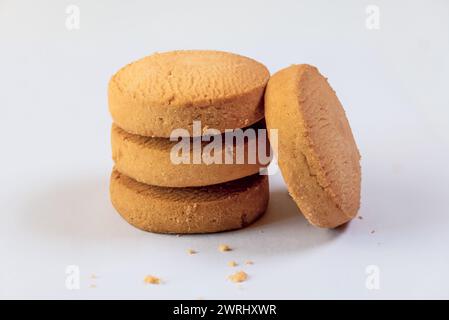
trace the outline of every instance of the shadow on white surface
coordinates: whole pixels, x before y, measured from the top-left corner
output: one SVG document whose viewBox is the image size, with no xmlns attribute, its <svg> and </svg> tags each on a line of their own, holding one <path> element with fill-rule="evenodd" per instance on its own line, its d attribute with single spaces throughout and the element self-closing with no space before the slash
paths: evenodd
<svg viewBox="0 0 449 320">
<path fill-rule="evenodd" d="M 33 235 L 51 240 L 66 241 L 107 241 L 112 237 L 121 238 L 129 233 L 120 216 L 116 213 L 109 200 L 109 182 L 108 177 L 100 178 L 94 177 L 90 179 L 76 179 L 54 182 L 37 191 L 31 192 L 26 202 L 23 222 Z"/>
<path fill-rule="evenodd" d="M 337 237 L 344 229 L 329 230 L 316 228 L 309 224 L 297 207 L 293 200 L 286 189 L 275 189 L 270 192 L 270 202 L 266 214 L 252 225 L 245 229 L 234 231 L 236 233 L 245 233 L 258 239 L 244 245 L 250 252 L 263 254 L 268 253 L 272 255 L 290 252 L 299 252 L 323 245 Z"/>
<path fill-rule="evenodd" d="M 278 189 L 271 191 L 269 207 L 265 215 L 249 227 L 241 230 L 205 235 L 186 235 L 176 239 L 174 235 L 162 235 L 147 233 L 137 229 L 128 224 L 114 209 L 109 201 L 108 178 L 79 179 L 53 182 L 40 190 L 32 192 L 27 200 L 22 223 L 33 236 L 43 240 L 82 245 L 87 243 L 96 244 L 113 244 L 116 240 L 122 243 L 145 239 L 152 241 L 154 245 L 164 240 L 169 242 L 189 240 L 200 241 L 225 241 L 244 244 L 245 250 L 255 254 L 279 254 L 291 251 L 301 251 L 322 245 L 338 236 L 341 230 L 326 230 L 314 228 L 306 221 L 285 189 Z"/>
</svg>

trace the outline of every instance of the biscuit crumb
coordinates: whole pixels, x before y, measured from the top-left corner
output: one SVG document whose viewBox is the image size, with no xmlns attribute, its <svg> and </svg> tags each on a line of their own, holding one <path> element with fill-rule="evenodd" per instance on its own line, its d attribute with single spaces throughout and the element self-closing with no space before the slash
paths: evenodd
<svg viewBox="0 0 449 320">
<path fill-rule="evenodd" d="M 236 267 L 238 264 L 234 261 L 230 261 L 226 264 L 230 267 Z"/>
<path fill-rule="evenodd" d="M 239 283 L 243 282 L 247 280 L 248 276 L 244 271 L 240 271 L 233 274 L 234 275 L 229 276 L 229 280 L 235 283 Z"/>
<path fill-rule="evenodd" d="M 220 244 L 218 248 L 220 250 L 218 251 L 225 252 L 233 250 L 228 246 L 229 245 L 224 244 Z"/>
<path fill-rule="evenodd" d="M 253 265 L 254 263 L 254 262 L 250 260 L 246 260 L 245 263 L 247 265 Z"/>
<path fill-rule="evenodd" d="M 187 252 L 189 255 L 193 255 L 197 254 L 197 251 L 192 249 L 188 249 Z"/>
<path fill-rule="evenodd" d="M 157 285 L 161 283 L 161 280 L 159 278 L 149 275 L 148 275 L 144 278 L 144 282 L 147 284 L 153 284 Z"/>
</svg>

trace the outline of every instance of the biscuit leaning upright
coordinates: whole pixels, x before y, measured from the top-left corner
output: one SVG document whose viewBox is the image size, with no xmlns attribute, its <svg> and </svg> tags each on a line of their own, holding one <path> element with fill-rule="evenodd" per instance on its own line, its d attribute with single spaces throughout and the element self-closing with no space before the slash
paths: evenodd
<svg viewBox="0 0 449 320">
<path fill-rule="evenodd" d="M 321 75 L 316 67 L 308 65 L 293 65 L 274 74 L 268 82 L 265 97 L 265 112 L 266 122 L 269 129 L 278 129 L 278 146 L 272 148 L 278 151 L 278 163 L 288 189 L 294 200 L 309 222 L 318 227 L 334 228 L 348 221 L 354 217 L 359 209 L 361 181 L 360 155 L 343 108 L 334 91 L 328 83 L 326 78 Z"/>
<path fill-rule="evenodd" d="M 158 137 L 169 137 L 173 129 L 184 128 L 193 136 L 193 121 L 200 120 L 203 127 L 218 129 L 222 132 L 226 129 L 246 127 L 264 118 L 263 99 L 264 90 L 269 77 L 269 72 L 265 66 L 252 59 L 231 53 L 216 51 L 187 50 L 185 51 L 175 51 L 151 55 L 125 66 L 114 75 L 109 84 L 109 109 L 115 123 L 127 132 L 143 136 Z"/>
</svg>

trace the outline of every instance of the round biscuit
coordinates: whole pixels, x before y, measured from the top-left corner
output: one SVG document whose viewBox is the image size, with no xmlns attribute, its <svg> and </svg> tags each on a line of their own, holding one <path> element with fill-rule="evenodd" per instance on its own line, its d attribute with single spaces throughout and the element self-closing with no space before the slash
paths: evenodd
<svg viewBox="0 0 449 320">
<path fill-rule="evenodd" d="M 182 234 L 218 232 L 244 228 L 259 218 L 266 210 L 269 198 L 268 176 L 254 175 L 222 184 L 205 187 L 189 188 L 174 188 L 150 186 L 136 181 L 113 169 L 110 184 L 110 194 L 113 205 L 123 218 L 132 225 L 142 230 L 160 233 L 173 233 Z"/>
<path fill-rule="evenodd" d="M 258 173 L 268 165 L 267 161 L 271 158 L 265 156 L 270 153 L 269 139 L 265 136 L 265 147 L 259 150 L 258 129 L 263 129 L 262 124 L 247 129 L 253 129 L 255 133 L 248 139 L 244 138 L 243 143 L 233 143 L 231 148 L 226 147 L 224 135 L 210 137 L 211 142 L 201 141 L 201 149 L 193 147 L 192 139 L 186 140 L 191 143 L 188 146 L 189 150 L 188 154 L 189 158 L 185 163 L 177 163 L 171 156 L 175 153 L 177 145 L 184 143 L 163 138 L 156 138 L 134 135 L 127 132 L 115 125 L 112 126 L 111 134 L 112 156 L 115 163 L 115 168 L 120 172 L 140 182 L 156 186 L 175 187 L 187 187 L 204 186 L 222 183 L 238 179 Z M 222 142 L 215 152 L 207 152 L 207 147 L 215 138 L 220 138 Z M 262 161 L 259 154 L 263 152 L 264 148 L 266 152 Z M 207 158 L 210 153 L 213 157 Z M 238 153 L 241 159 L 237 158 Z M 198 163 L 193 163 L 194 159 Z"/>
<path fill-rule="evenodd" d="M 216 129 L 223 133 L 225 129 L 243 128 L 263 119 L 263 96 L 265 87 L 269 77 L 269 72 L 265 66 L 255 60 L 235 54 L 218 51 L 187 50 L 157 53 L 134 62 L 122 68 L 111 78 L 108 89 L 109 109 L 115 123 L 128 132 L 144 136 L 159 137 L 169 137 L 173 129 L 186 129 L 191 136 L 202 134 L 193 131 L 193 121 L 201 121 L 201 126 Z"/>
<path fill-rule="evenodd" d="M 360 163 L 360 156 L 348 121 L 343 108 L 333 89 L 315 67 L 308 65 L 293 65 L 278 72 L 271 77 L 267 86 L 265 97 L 265 112 L 267 129 L 278 129 L 278 145 L 276 146 L 271 142 L 274 151 L 278 153 L 278 163 L 289 192 L 301 211 L 311 224 L 320 227 L 333 228 L 345 223 L 355 216 L 360 206 L 361 172 Z"/>
</svg>

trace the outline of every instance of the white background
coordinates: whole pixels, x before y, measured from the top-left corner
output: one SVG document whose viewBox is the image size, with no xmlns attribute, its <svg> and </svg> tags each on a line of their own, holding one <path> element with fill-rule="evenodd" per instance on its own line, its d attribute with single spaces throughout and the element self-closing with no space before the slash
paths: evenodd
<svg viewBox="0 0 449 320">
<path fill-rule="evenodd" d="M 355 298 L 368 299 L 391 298 L 449 298 L 449 87 L 449 1 L 159 1 L 2 1 L 0 5 L 0 137 L 1 141 L 0 228 L 0 298 L 127 298 L 160 299 L 167 298 L 208 299 L 231 298 Z M 265 63 L 272 73 L 295 62 L 315 64 L 329 79 L 345 107 L 362 155 L 363 183 L 361 217 L 340 230 L 322 230 L 309 226 L 288 196 L 280 174 L 271 178 L 271 202 L 265 217 L 245 230 L 221 234 L 177 237 L 145 233 L 130 226 L 113 210 L 108 197 L 108 179 L 112 165 L 109 141 L 111 120 L 107 110 L 107 83 L 112 74 L 127 63 L 156 51 L 173 49 L 219 49 L 246 55 Z M 251 278 L 240 286 L 225 280 L 235 270 L 225 264 L 230 260 L 242 261 L 252 259 L 255 265 L 241 267 Z M 67 265 L 78 265 L 81 272 L 81 290 L 68 290 L 65 285 Z M 66 29 L 66 6 L 76 4 L 80 10 L 80 30 Z M 380 31 L 366 28 L 366 7 L 371 4 L 380 8 Z M 380 290 L 369 290 L 366 286 L 366 267 L 374 264 L 380 269 Z M 143 279 L 148 273 L 161 277 L 165 282 L 158 286 L 143 285 Z M 225 242 L 236 249 L 228 253 L 217 252 L 217 245 Z M 190 248 L 197 250 L 198 255 L 190 256 L 185 251 Z"/>
</svg>

